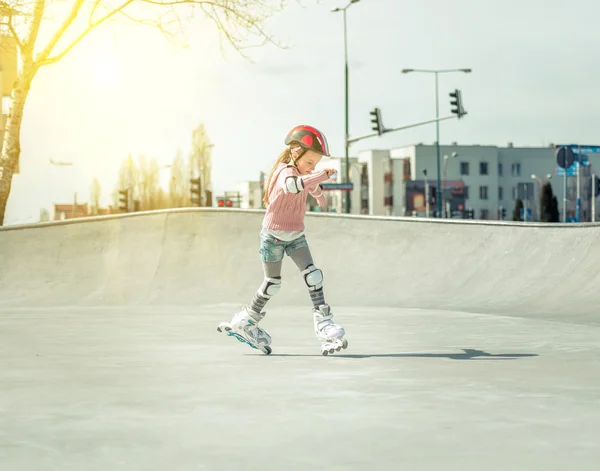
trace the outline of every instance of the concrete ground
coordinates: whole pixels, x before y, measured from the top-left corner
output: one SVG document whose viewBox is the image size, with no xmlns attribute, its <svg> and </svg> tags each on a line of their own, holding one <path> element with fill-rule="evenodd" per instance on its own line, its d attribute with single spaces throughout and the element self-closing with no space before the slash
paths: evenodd
<svg viewBox="0 0 600 471">
<path fill-rule="evenodd" d="M 449 280 L 415 278 L 415 286 L 407 287 L 406 278 L 390 277 L 389 284 L 372 285 L 366 273 L 362 293 L 337 281 L 353 268 L 323 262 L 327 294 L 338 321 L 347 329 L 348 350 L 323 358 L 313 333 L 309 301 L 292 268 L 286 268 L 284 288 L 268 306 L 263 326 L 273 336 L 273 353 L 267 356 L 215 331 L 220 321 L 229 319 L 259 284 L 255 269 L 233 269 L 226 263 L 255 258 L 253 226 L 240 231 L 234 222 L 257 214 L 227 214 L 227 226 L 220 213 L 155 215 L 0 231 L 0 469 L 9 471 L 202 470 L 400 470 L 597 470 L 600 457 L 598 442 L 600 423 L 600 323 L 594 314 L 596 293 L 586 287 L 555 294 L 564 304 L 524 295 L 522 311 L 517 309 L 519 298 L 474 299 L 479 287 L 472 282 L 454 294 L 433 289 L 425 299 L 426 281 L 438 288 Z M 421 225 L 424 240 L 452 236 L 452 231 L 490 231 L 490 225 Z M 388 223 L 392 234 L 401 222 L 370 220 L 375 241 L 364 239 L 363 244 L 388 254 L 393 240 L 382 243 Z M 515 235 L 522 227 L 493 227 L 506 233 L 496 239 L 508 244 L 531 237 L 534 245 L 543 243 L 542 228 L 531 228 L 531 235 Z M 219 226 L 227 229 L 224 240 L 250 238 L 231 253 L 193 227 L 207 227 L 213 235 Z M 364 220 L 311 219 L 316 234 L 323 230 L 319 224 L 358 224 L 342 241 L 349 248 Z M 581 271 L 595 254 L 572 255 L 558 254 Z M 589 247 L 596 247 L 593 235 L 564 228 Z M 313 245 L 324 260 L 332 241 L 314 240 Z M 435 274 L 436 265 L 413 246 L 413 254 Z M 383 265 L 384 255 L 372 270 L 393 274 L 397 268 Z M 169 219 L 174 233 L 193 233 L 187 242 L 169 236 Z M 523 276 L 530 291 L 539 265 Z M 484 265 L 479 266 L 481 286 L 490 281 Z M 504 292 L 518 288 L 515 279 L 507 279 Z M 421 288 L 421 308 L 415 295 L 400 293 Z M 217 259 L 199 256 L 206 245 Z M 415 223 L 404 222 L 403 230 L 415 231 Z M 404 271 L 426 269 L 404 263 Z M 454 251 L 450 249 L 444 262 L 451 263 Z M 594 281 L 595 272 L 581 275 Z M 223 301 L 226 289 L 234 293 Z M 190 280 L 191 269 L 200 274 Z M 464 309 L 453 307 L 461 299 Z"/>
</svg>

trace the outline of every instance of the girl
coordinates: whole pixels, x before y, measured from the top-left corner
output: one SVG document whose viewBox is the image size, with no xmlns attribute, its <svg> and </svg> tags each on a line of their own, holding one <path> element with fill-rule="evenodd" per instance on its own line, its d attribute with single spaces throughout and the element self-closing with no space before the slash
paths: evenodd
<svg viewBox="0 0 600 471">
<path fill-rule="evenodd" d="M 344 338 L 345 330 L 334 322 L 330 307 L 325 301 L 323 291 L 323 274 L 314 264 L 304 233 L 304 220 L 308 192 L 316 199 L 320 207 L 326 207 L 327 200 L 319 184 L 329 179 L 337 170 L 325 169 L 317 173 L 312 173 L 323 155 L 330 156 L 326 137 L 314 127 L 302 125 L 291 129 L 285 140 L 286 148 L 276 161 L 266 185 L 264 200 L 266 210 L 260 235 L 260 252 L 264 274 L 264 280 L 254 295 L 251 303 L 234 316 L 230 324 L 222 323 L 218 328 L 267 353 L 271 353 L 271 336 L 257 325 L 267 314 L 262 311 L 268 300 L 279 291 L 281 284 L 281 270 L 284 252 L 294 261 L 300 271 L 307 286 L 313 304 L 314 330 L 321 344 L 321 353 L 326 355 L 347 347 L 348 342 Z"/>
</svg>

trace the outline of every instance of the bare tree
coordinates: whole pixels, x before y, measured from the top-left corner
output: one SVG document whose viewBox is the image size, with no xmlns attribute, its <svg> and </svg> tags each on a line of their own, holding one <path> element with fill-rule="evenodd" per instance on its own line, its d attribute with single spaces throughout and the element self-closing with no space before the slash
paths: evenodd
<svg viewBox="0 0 600 471">
<path fill-rule="evenodd" d="M 171 177 L 169 183 L 169 194 L 172 206 L 174 207 L 185 207 L 190 205 L 190 198 L 189 194 L 190 186 L 189 178 L 190 178 L 189 164 L 186 165 L 181 150 L 178 151 L 171 164 Z"/>
<path fill-rule="evenodd" d="M 201 198 L 206 198 L 207 191 L 212 191 L 211 174 L 211 151 L 213 146 L 210 142 L 204 124 L 200 124 L 192 133 L 192 148 L 190 158 L 190 163 L 191 171 L 195 176 L 200 177 L 201 187 Z M 207 203 L 203 200 L 201 200 L 204 206 Z"/>
<path fill-rule="evenodd" d="M 20 53 L 20 60 L 16 79 L 13 86 L 0 161 L 0 225 L 4 222 L 5 211 L 11 188 L 13 174 L 18 167 L 21 150 L 20 133 L 25 105 L 33 82 L 40 68 L 57 63 L 86 37 L 93 30 L 110 22 L 119 21 L 153 27 L 157 29 L 171 41 L 184 37 L 183 24 L 198 12 L 211 20 L 218 28 L 223 38 L 241 54 L 246 47 L 252 47 L 269 42 L 277 44 L 264 30 L 265 22 L 276 12 L 284 8 L 289 0 L 70 0 L 70 8 L 62 20 L 51 16 L 53 3 L 48 0 L 0 0 L 0 26 L 12 36 Z M 38 44 L 40 29 L 50 30 L 49 40 L 44 44 Z M 259 44 L 251 44 L 250 38 L 259 38 Z"/>
<path fill-rule="evenodd" d="M 90 190 L 90 204 L 91 208 L 90 209 L 92 215 L 97 215 L 99 211 L 100 206 L 101 190 L 101 186 L 99 180 L 96 178 L 94 178 Z"/>
<path fill-rule="evenodd" d="M 145 190 L 142 200 L 142 209 L 147 210 L 160 209 L 160 200 L 159 193 L 161 189 L 160 186 L 160 168 L 156 160 L 157 159 L 152 159 L 148 167 L 147 171 L 142 177 Z"/>
<path fill-rule="evenodd" d="M 119 170 L 118 177 L 115 189 L 112 196 L 115 209 L 119 207 L 119 191 L 129 189 L 131 194 L 132 200 L 135 195 L 134 190 L 139 186 L 138 184 L 140 180 L 139 174 L 140 174 L 139 168 L 131 154 L 129 154 L 122 162 Z"/>
</svg>

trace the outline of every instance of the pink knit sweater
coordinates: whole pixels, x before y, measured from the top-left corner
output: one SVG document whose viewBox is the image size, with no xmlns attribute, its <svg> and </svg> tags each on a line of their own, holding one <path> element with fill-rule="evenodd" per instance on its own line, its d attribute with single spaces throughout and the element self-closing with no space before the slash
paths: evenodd
<svg viewBox="0 0 600 471">
<path fill-rule="evenodd" d="M 280 163 L 276 169 L 272 177 L 269 188 L 269 201 L 263 221 L 263 227 L 274 230 L 291 231 L 304 231 L 304 219 L 306 211 L 306 201 L 308 192 L 315 197 L 320 207 L 326 207 L 327 200 L 318 184 L 329 179 L 325 170 L 313 174 L 301 176 L 297 169 L 290 164 Z M 303 181 L 304 189 L 299 193 L 294 194 L 284 192 L 285 179 L 290 176 L 297 176 Z"/>
</svg>

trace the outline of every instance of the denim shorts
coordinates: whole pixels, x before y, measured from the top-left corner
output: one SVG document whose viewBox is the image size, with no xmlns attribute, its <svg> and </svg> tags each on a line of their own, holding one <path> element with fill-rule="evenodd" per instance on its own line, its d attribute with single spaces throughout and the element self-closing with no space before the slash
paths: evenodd
<svg viewBox="0 0 600 471">
<path fill-rule="evenodd" d="M 283 260 L 285 252 L 288 256 L 295 250 L 302 247 L 308 247 L 308 244 L 305 235 L 303 235 L 291 241 L 286 241 L 280 240 L 269 234 L 262 228 L 260 235 L 260 249 L 259 251 L 263 262 L 277 262 Z"/>
</svg>

